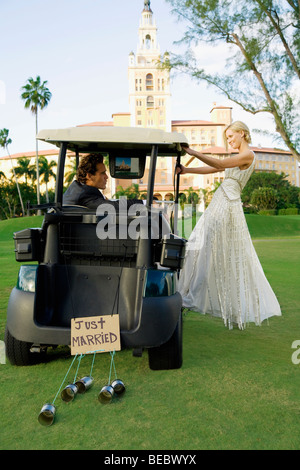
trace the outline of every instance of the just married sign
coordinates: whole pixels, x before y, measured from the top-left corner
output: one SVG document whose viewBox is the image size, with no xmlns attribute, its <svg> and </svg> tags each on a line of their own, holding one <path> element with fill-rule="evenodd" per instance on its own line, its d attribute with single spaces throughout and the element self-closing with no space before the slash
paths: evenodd
<svg viewBox="0 0 300 470">
<path fill-rule="evenodd" d="M 98 316 L 75 318 L 71 319 L 71 355 L 80 354 L 87 354 L 97 352 L 102 352 L 117 351 L 121 349 L 120 334 L 119 315 L 107 315 L 105 316 Z"/>
</svg>

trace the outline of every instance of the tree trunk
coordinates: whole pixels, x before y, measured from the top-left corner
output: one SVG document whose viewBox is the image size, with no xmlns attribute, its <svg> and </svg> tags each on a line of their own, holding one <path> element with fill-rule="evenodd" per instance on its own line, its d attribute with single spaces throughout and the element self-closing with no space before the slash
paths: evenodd
<svg viewBox="0 0 300 470">
<path fill-rule="evenodd" d="M 40 192 L 39 173 L 39 167 L 38 148 L 38 141 L 36 138 L 36 166 L 37 184 L 37 203 L 39 206 L 40 202 Z M 36 137 L 38 133 L 38 111 L 36 108 Z M 37 215 L 41 215 L 41 211 L 39 209 L 37 212 Z"/>
<path fill-rule="evenodd" d="M 21 205 L 22 210 L 22 214 L 24 218 L 25 214 L 24 206 L 21 194 L 20 189 L 17 178 L 14 167 L 12 158 L 11 157 L 7 147 L 6 146 L 6 150 L 10 158 L 11 162 L 12 169 L 14 177 L 16 184 L 19 197 Z"/>
</svg>

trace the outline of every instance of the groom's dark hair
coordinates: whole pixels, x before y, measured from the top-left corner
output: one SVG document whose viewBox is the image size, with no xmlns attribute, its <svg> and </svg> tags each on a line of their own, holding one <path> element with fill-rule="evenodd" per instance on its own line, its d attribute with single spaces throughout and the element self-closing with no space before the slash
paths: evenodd
<svg viewBox="0 0 300 470">
<path fill-rule="evenodd" d="M 81 158 L 77 171 L 76 177 L 77 181 L 83 184 L 86 184 L 86 178 L 88 173 L 93 175 L 95 174 L 97 170 L 97 166 L 99 163 L 103 163 L 103 155 L 101 154 L 97 154 L 93 153 L 84 156 Z"/>
</svg>

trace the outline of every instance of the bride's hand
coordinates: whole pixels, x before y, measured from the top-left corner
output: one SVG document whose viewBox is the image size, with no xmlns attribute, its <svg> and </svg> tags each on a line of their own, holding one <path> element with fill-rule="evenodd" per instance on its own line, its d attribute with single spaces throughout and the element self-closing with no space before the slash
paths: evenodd
<svg viewBox="0 0 300 470">
<path fill-rule="evenodd" d="M 193 151 L 190 147 L 186 146 L 183 144 L 181 146 L 182 148 L 187 154 L 192 155 L 193 155 Z"/>
<path fill-rule="evenodd" d="M 180 165 L 176 167 L 176 174 L 184 174 L 186 173 L 186 169 L 181 163 Z"/>
</svg>

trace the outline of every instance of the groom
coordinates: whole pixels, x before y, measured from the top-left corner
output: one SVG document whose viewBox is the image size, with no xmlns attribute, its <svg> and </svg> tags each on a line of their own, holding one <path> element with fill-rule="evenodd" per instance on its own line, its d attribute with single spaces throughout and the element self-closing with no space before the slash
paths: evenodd
<svg viewBox="0 0 300 470">
<path fill-rule="evenodd" d="M 108 204 L 113 205 L 115 209 L 119 209 L 119 201 L 109 200 L 105 198 L 100 190 L 104 190 L 106 187 L 108 176 L 106 172 L 106 168 L 103 162 L 103 156 L 99 154 L 89 154 L 82 157 L 77 170 L 76 178 L 63 195 L 63 205 L 79 205 L 84 206 L 91 210 L 96 210 L 100 204 Z M 135 199 L 131 199 L 127 200 L 127 207 L 128 207 L 134 204 L 143 204 L 143 201 Z"/>
</svg>

